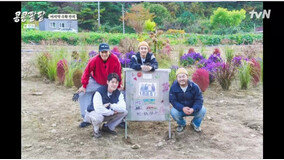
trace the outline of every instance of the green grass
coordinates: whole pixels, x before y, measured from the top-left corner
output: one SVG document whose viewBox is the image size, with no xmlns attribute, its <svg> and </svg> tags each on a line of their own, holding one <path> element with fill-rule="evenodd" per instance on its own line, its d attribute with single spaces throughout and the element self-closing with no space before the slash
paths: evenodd
<svg viewBox="0 0 284 160">
<path fill-rule="evenodd" d="M 243 90 L 247 89 L 249 84 L 251 80 L 251 76 L 250 73 L 251 68 L 249 64 L 247 64 L 249 63 L 243 60 L 242 62 L 242 66 L 239 69 L 239 74 L 238 72 L 241 88 L 241 89 L 245 89 Z"/>
<path fill-rule="evenodd" d="M 225 46 L 225 53 L 226 61 L 230 63 L 234 57 L 234 53 L 233 55 L 234 52 L 234 49 L 231 48 L 227 46 Z"/>
</svg>

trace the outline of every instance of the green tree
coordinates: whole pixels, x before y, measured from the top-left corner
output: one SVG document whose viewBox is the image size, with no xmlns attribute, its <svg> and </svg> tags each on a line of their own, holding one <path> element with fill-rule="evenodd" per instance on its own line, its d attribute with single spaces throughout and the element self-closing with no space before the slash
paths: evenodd
<svg viewBox="0 0 284 160">
<path fill-rule="evenodd" d="M 41 11 L 45 11 L 45 13 L 44 17 L 47 18 L 48 16 L 48 14 L 54 14 L 59 13 L 56 11 L 60 8 L 56 6 L 55 6 L 50 2 L 22 2 L 21 4 L 22 8 L 21 6 L 21 11 L 23 12 L 27 11 L 28 12 L 33 11 L 37 12 Z"/>
<path fill-rule="evenodd" d="M 210 17 L 210 21 L 211 25 L 215 28 L 226 27 L 238 26 L 246 16 L 246 11 L 244 9 L 238 10 L 229 11 L 225 8 L 221 8 L 219 7 L 218 9 L 214 11 L 213 15 Z"/>
<path fill-rule="evenodd" d="M 98 20 L 97 22 L 98 14 L 98 4 L 96 3 L 82 3 L 82 5 L 79 12 L 77 12 L 78 23 L 78 27 L 79 25 L 80 29 L 90 31 L 97 31 L 99 30 L 98 25 Z M 105 10 L 105 8 L 101 7 L 100 8 L 100 13 L 103 13 Z"/>
<path fill-rule="evenodd" d="M 167 8 L 160 4 L 149 4 L 151 5 L 146 5 L 145 9 L 146 8 L 149 9 L 149 12 L 154 14 L 156 16 L 152 19 L 157 23 L 158 26 L 162 26 L 164 21 L 170 18 L 171 18 L 171 16 L 168 10 L 167 9 Z"/>
<path fill-rule="evenodd" d="M 126 24 L 134 29 L 137 33 L 141 33 L 143 30 L 145 21 L 149 19 L 152 20 L 154 16 L 154 14 L 150 13 L 149 10 L 145 9 L 143 6 L 143 4 L 139 4 L 137 5 L 133 5 L 130 9 L 130 11 L 125 13 L 125 16 Z"/>
</svg>

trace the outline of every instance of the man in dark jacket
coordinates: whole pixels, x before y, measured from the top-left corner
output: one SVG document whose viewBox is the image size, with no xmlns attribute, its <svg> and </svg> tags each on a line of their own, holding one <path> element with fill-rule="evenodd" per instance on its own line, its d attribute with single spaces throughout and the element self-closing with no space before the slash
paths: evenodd
<svg viewBox="0 0 284 160">
<path fill-rule="evenodd" d="M 119 75 L 115 73 L 112 73 L 108 75 L 107 80 L 107 85 L 102 86 L 97 89 L 94 95 L 93 94 L 92 104 L 87 107 L 87 111 L 84 118 L 84 122 L 92 123 L 92 124 L 94 128 L 94 134 L 95 138 L 99 138 L 102 136 L 99 129 L 100 129 L 100 125 L 105 121 L 107 121 L 107 123 L 102 126 L 102 132 L 107 132 L 116 135 L 117 133 L 115 130 L 116 126 L 120 124 L 125 117 L 126 117 L 128 112 L 126 108 L 126 104 L 124 100 L 124 96 L 123 95 L 117 88 L 120 82 L 120 80 Z"/>
<path fill-rule="evenodd" d="M 203 105 L 203 98 L 202 93 L 198 85 L 191 81 L 189 79 L 187 71 L 183 68 L 179 68 L 176 73 L 177 80 L 173 82 L 173 83 L 170 89 L 169 98 L 170 102 L 172 105 L 171 114 L 174 120 L 177 121 L 178 125 L 177 130 L 179 132 L 183 131 L 186 125 L 186 122 L 183 117 L 188 116 L 194 116 L 194 117 L 191 122 L 191 125 L 195 131 L 199 132 L 201 131 L 201 127 L 200 126 L 203 119 L 205 115 L 206 111 L 205 107 Z"/>
<path fill-rule="evenodd" d="M 138 46 L 139 52 L 132 56 L 131 59 L 130 64 L 130 68 L 134 69 L 138 71 L 140 70 L 145 71 L 153 71 L 158 68 L 158 62 L 157 62 L 155 57 L 153 53 L 148 52 L 149 50 L 149 46 L 147 42 L 143 41 L 144 42 L 140 42 Z"/>
</svg>

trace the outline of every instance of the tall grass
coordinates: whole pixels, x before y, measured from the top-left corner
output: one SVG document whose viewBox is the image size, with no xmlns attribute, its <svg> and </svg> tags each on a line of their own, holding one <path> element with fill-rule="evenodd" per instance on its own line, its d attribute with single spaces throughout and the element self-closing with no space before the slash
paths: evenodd
<svg viewBox="0 0 284 160">
<path fill-rule="evenodd" d="M 48 78 L 48 65 L 50 58 L 50 54 L 48 53 L 40 53 L 36 55 L 36 66 L 37 66 L 39 70 L 41 75 Z"/>
<path fill-rule="evenodd" d="M 200 50 L 202 56 L 206 59 L 208 58 L 208 55 L 206 53 L 206 48 L 203 44 L 201 48 L 201 52 Z"/>
<path fill-rule="evenodd" d="M 240 68 L 239 67 L 239 72 L 238 72 L 241 88 L 242 89 L 247 89 L 249 84 L 251 80 L 251 74 L 250 76 L 251 68 L 248 62 L 244 60 L 242 60 L 242 64 Z"/>
<path fill-rule="evenodd" d="M 56 80 L 57 72 L 57 65 L 58 61 L 66 57 L 67 57 L 67 52 L 65 49 L 61 49 L 54 52 L 42 53 L 40 53 L 38 54 L 36 60 L 37 66 L 40 71 L 40 74 L 48 78 L 49 80 L 54 81 Z"/>
<path fill-rule="evenodd" d="M 69 67 L 68 71 L 66 73 L 65 77 L 64 86 L 68 87 L 72 87 L 74 85 L 73 82 L 73 75 L 74 73 L 77 69 L 77 67 Z"/>
<path fill-rule="evenodd" d="M 229 64 L 231 62 L 234 56 L 233 52 L 234 54 L 234 49 L 231 48 L 227 46 L 225 48 L 225 54 L 226 60 Z"/>
</svg>

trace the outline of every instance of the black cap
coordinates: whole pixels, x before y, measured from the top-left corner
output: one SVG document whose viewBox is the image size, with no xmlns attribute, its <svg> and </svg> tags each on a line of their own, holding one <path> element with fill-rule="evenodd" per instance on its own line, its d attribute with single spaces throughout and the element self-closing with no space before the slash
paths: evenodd
<svg viewBox="0 0 284 160">
<path fill-rule="evenodd" d="M 101 43 L 99 46 L 99 52 L 104 51 L 109 51 L 110 49 L 108 44 L 106 43 Z"/>
</svg>

